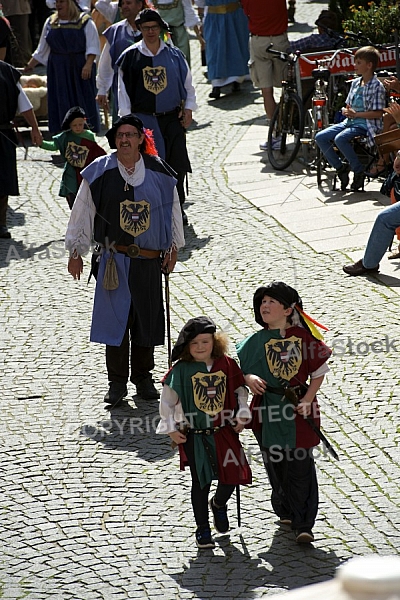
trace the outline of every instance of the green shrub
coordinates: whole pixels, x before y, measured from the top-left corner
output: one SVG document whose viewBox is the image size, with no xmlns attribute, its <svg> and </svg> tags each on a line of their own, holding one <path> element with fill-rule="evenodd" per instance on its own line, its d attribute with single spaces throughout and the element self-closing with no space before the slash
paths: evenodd
<svg viewBox="0 0 400 600">
<path fill-rule="evenodd" d="M 344 21 L 352 18 L 351 5 L 352 3 L 347 0 L 329 0 L 329 9 L 335 12 L 338 16 L 338 22 L 341 23 Z M 371 0 L 357 0 L 357 8 L 368 8 Z M 375 4 L 380 5 L 382 0 L 376 0 Z M 354 30 L 351 27 L 350 30 Z M 342 32 L 344 30 L 341 28 Z"/>
<path fill-rule="evenodd" d="M 399 29 L 400 25 L 400 0 L 382 0 L 379 2 L 369 1 L 366 7 L 350 5 L 349 9 L 351 16 L 344 20 L 342 24 L 344 31 L 352 31 L 355 33 L 361 32 L 375 44 L 383 44 L 393 42 L 393 34 L 396 28 Z"/>
</svg>

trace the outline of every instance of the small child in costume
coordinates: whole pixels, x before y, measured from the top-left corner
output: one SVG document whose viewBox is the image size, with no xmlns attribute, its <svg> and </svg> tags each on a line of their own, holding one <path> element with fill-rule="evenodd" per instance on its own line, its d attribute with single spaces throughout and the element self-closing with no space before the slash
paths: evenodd
<svg viewBox="0 0 400 600">
<path fill-rule="evenodd" d="M 105 155 L 107 152 L 96 143 L 94 134 L 86 128 L 86 116 L 84 111 L 80 106 L 76 106 L 67 111 L 62 124 L 62 132 L 54 136 L 52 141 L 43 141 L 41 148 L 46 150 L 53 151 L 58 150 L 66 162 L 63 171 L 59 195 L 66 198 L 70 209 L 72 208 L 79 186 L 82 180 L 80 173 L 84 167 L 88 166 L 95 158 Z"/>
<path fill-rule="evenodd" d="M 227 513 L 227 503 L 237 485 L 251 484 L 251 472 L 238 436 L 251 415 L 246 401 L 248 394 L 242 373 L 234 360 L 226 355 L 228 340 L 223 332 L 217 332 L 214 322 L 205 315 L 188 320 L 180 333 L 172 352 L 172 360 L 177 361 L 165 377 L 160 403 L 161 420 L 156 432 L 168 434 L 179 449 L 181 469 L 189 465 L 192 479 L 191 499 L 196 525 L 196 543 L 199 548 L 215 548 L 215 543 L 211 536 L 208 506 L 212 511 L 216 530 L 224 534 L 230 529 Z M 208 498 L 212 480 L 218 480 L 215 496 L 208 503 Z"/>
<path fill-rule="evenodd" d="M 252 416 L 252 429 L 259 444 L 272 490 L 271 500 L 273 509 L 282 524 L 290 524 L 295 533 L 296 542 L 309 543 L 314 540 L 312 530 L 318 510 L 318 486 L 312 448 L 321 441 L 304 417 L 311 415 L 319 427 L 319 412 L 316 395 L 329 368 L 326 363 L 332 352 L 321 340 L 321 336 L 302 309 L 302 302 L 297 291 L 283 282 L 274 282 L 256 290 L 253 300 L 255 319 L 262 329 L 248 337 L 237 346 L 239 361 L 244 374 L 246 383 L 254 395 L 251 406 Z"/>
</svg>

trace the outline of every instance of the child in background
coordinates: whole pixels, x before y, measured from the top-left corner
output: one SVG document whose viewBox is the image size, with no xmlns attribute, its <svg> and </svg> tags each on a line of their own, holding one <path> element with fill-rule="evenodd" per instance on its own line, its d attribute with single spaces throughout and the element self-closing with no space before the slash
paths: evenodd
<svg viewBox="0 0 400 600">
<path fill-rule="evenodd" d="M 247 395 L 243 375 L 235 361 L 227 356 L 228 338 L 221 332 L 216 333 L 216 327 L 213 321 L 204 315 L 189 320 L 180 333 L 172 352 L 172 360 L 177 361 L 165 377 L 160 403 L 161 420 L 156 433 L 168 434 L 179 448 L 181 469 L 189 464 L 192 480 L 191 499 L 196 525 L 196 543 L 199 548 L 215 548 L 215 543 L 211 536 L 208 507 L 212 510 L 216 530 L 224 534 L 230 529 L 227 513 L 227 503 L 237 485 L 251 484 L 251 472 L 238 436 L 251 415 L 247 405 Z M 212 480 L 218 480 L 215 496 L 208 503 L 208 498 Z"/>
<path fill-rule="evenodd" d="M 312 449 L 320 440 L 304 417 L 311 415 L 319 426 L 319 412 L 316 395 L 328 370 L 326 363 L 331 354 L 330 349 L 320 340 L 321 336 L 302 309 L 302 302 L 297 291 L 283 282 L 273 282 L 268 286 L 257 289 L 253 299 L 255 319 L 262 329 L 248 337 L 238 345 L 238 355 L 246 383 L 254 395 L 251 407 L 253 417 L 252 428 L 261 450 L 265 466 L 272 490 L 271 500 L 273 509 L 282 524 L 291 525 L 298 543 L 311 543 L 314 539 L 312 530 L 318 510 L 318 485 Z"/>
<path fill-rule="evenodd" d="M 382 130 L 382 122 L 383 110 L 386 104 L 386 94 L 384 86 L 379 80 L 374 72 L 379 62 L 379 51 L 373 47 L 367 46 L 357 50 L 354 56 L 355 72 L 360 76 L 353 80 L 346 102 L 346 106 L 341 110 L 346 119 L 340 123 L 332 125 L 316 134 L 315 140 L 328 162 L 336 171 L 341 184 L 341 189 L 345 190 L 349 182 L 349 171 L 354 171 L 354 178 L 351 187 L 352 192 L 364 188 L 364 166 L 360 161 L 351 142 L 356 137 L 360 136 L 367 137 L 367 145 L 374 146 L 374 136 Z M 344 163 L 334 148 L 335 144 L 349 164 Z"/>
<path fill-rule="evenodd" d="M 106 154 L 105 150 L 96 143 L 94 134 L 87 128 L 85 111 L 80 107 L 76 106 L 67 111 L 62 124 L 62 132 L 52 137 L 52 141 L 43 141 L 41 148 L 46 150 L 53 151 L 58 150 L 66 162 L 63 171 L 59 195 L 66 198 L 70 209 L 72 209 L 79 186 L 82 180 L 80 173 L 82 169 L 89 165 L 96 158 Z"/>
</svg>

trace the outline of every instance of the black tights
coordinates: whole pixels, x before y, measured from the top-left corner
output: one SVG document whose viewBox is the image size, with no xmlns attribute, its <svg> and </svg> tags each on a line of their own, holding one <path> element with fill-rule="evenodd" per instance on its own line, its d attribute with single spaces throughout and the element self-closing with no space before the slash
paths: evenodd
<svg viewBox="0 0 400 600">
<path fill-rule="evenodd" d="M 208 498 L 210 490 L 211 484 L 207 484 L 205 487 L 201 488 L 195 465 L 194 454 L 194 435 L 200 434 L 189 433 L 187 441 L 184 446 L 186 455 L 190 466 L 192 480 L 191 497 L 192 507 L 197 527 L 208 526 L 209 520 Z M 218 482 L 214 499 L 216 505 L 221 507 L 226 505 L 236 487 L 233 485 L 229 485 Z"/>
</svg>

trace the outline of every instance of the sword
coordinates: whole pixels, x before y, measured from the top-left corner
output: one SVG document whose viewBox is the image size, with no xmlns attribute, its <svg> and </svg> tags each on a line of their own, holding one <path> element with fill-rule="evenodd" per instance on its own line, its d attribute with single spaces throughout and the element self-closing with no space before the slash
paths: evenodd
<svg viewBox="0 0 400 600">
<path fill-rule="evenodd" d="M 308 424 L 318 436 L 321 441 L 322 441 L 330 454 L 337 460 L 339 460 L 339 457 L 335 450 L 314 420 L 310 415 L 305 417 L 304 417 Z M 284 394 L 285 398 L 291 402 L 295 407 L 299 405 L 299 400 L 294 390 L 289 387 L 284 387 Z"/>
<path fill-rule="evenodd" d="M 171 338 L 171 333 L 170 310 L 170 302 L 169 279 L 169 272 L 164 270 L 165 286 L 165 293 L 166 315 L 167 337 L 168 366 L 170 369 L 172 365 L 171 354 L 172 349 Z"/>
<path fill-rule="evenodd" d="M 307 422 L 314 431 L 318 436 L 323 443 L 330 454 L 337 460 L 339 460 L 339 457 L 335 450 L 321 430 L 317 425 L 311 416 L 306 416 L 308 417 L 305 417 Z"/>
<path fill-rule="evenodd" d="M 242 526 L 241 525 L 241 514 L 240 495 L 240 485 L 236 485 L 236 501 L 237 513 L 237 517 L 238 527 Z"/>
</svg>

